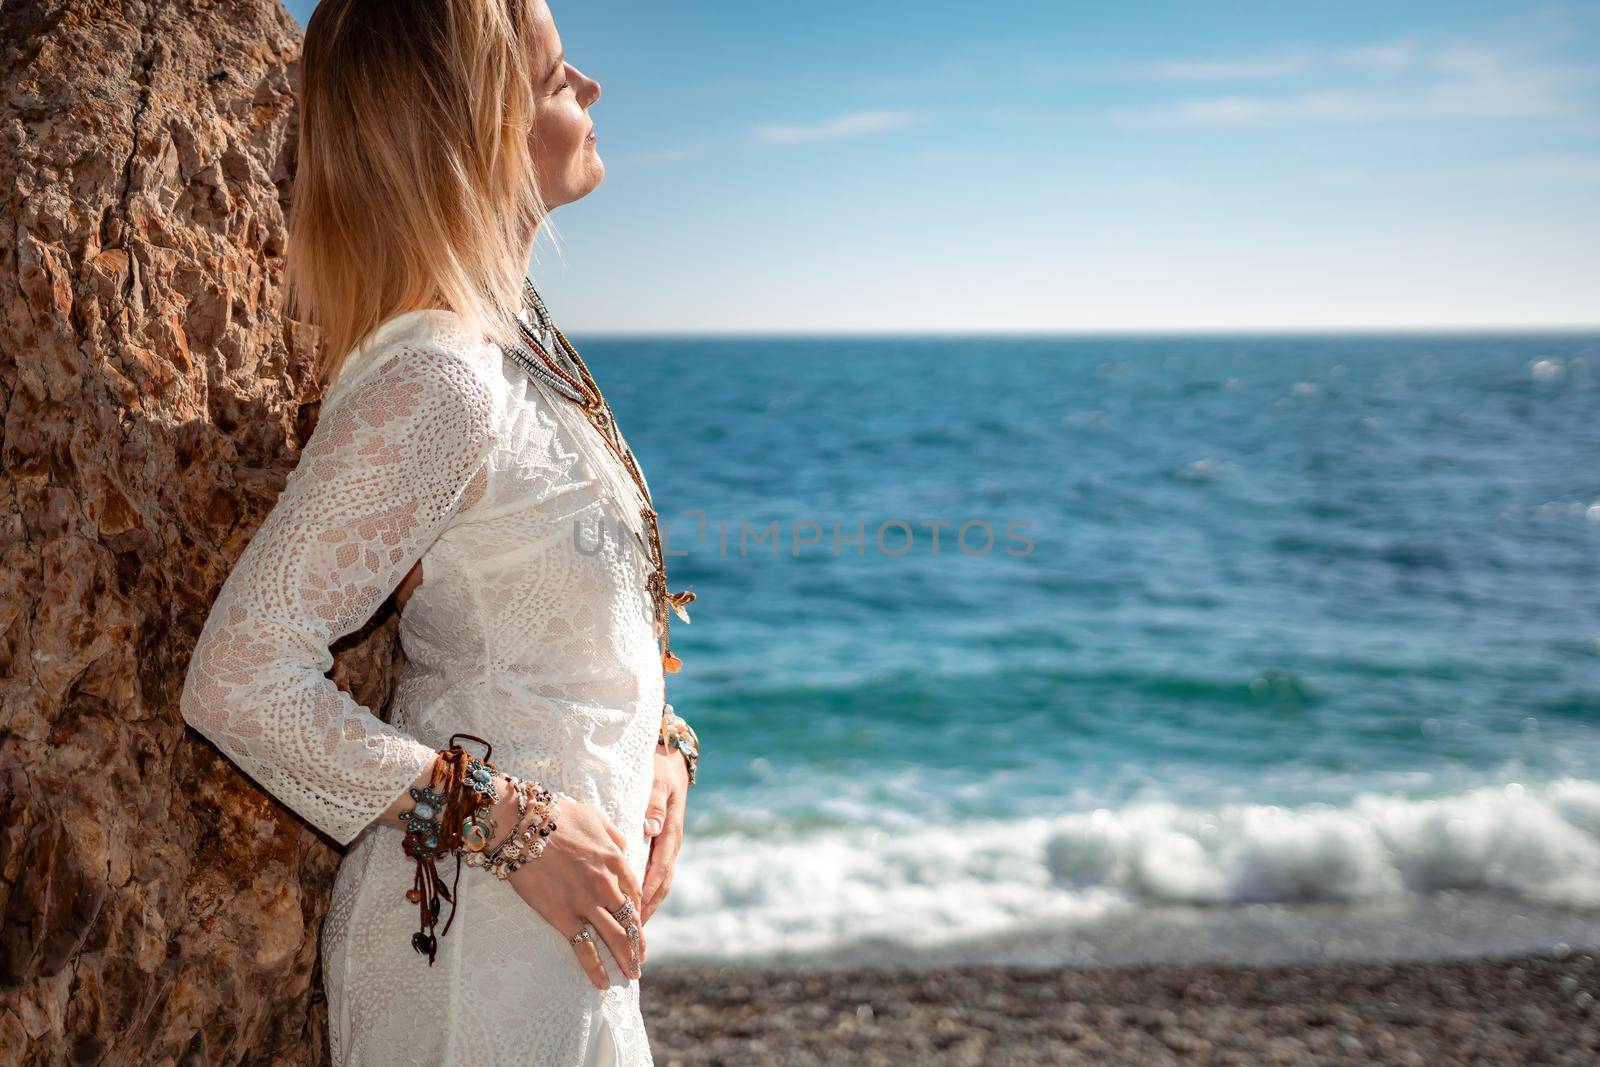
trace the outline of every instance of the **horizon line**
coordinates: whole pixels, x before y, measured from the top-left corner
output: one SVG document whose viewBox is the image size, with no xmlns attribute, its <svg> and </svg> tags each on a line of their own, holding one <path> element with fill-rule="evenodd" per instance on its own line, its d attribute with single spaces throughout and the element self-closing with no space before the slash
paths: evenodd
<svg viewBox="0 0 1600 1067">
<path fill-rule="evenodd" d="M 1085 327 L 1054 329 L 988 329 L 906 330 L 897 328 L 824 330 L 588 330 L 581 327 L 570 328 L 568 332 L 601 339 L 750 339 L 917 338 L 1014 338 L 1025 339 L 1174 336 L 1247 336 L 1296 337 L 1360 335 L 1364 336 L 1511 335 L 1600 335 L 1600 322 L 1589 324 L 1509 325 L 1300 326 L 1296 327 Z"/>
</svg>

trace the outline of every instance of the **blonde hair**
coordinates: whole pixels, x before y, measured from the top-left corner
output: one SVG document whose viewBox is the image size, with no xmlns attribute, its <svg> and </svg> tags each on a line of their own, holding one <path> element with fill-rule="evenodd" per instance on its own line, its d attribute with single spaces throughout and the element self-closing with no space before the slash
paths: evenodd
<svg viewBox="0 0 1600 1067">
<path fill-rule="evenodd" d="M 534 228 L 546 230 L 547 209 L 537 185 L 531 141 L 539 74 L 532 11 L 528 0 L 322 0 L 308 22 L 303 55 L 297 169 L 288 223 L 286 275 L 289 315 L 321 328 L 325 345 L 317 371 L 324 386 L 335 378 L 350 353 L 389 317 L 409 311 L 440 306 L 455 312 L 472 334 L 507 344 L 517 334 L 515 321 Z"/>
</svg>

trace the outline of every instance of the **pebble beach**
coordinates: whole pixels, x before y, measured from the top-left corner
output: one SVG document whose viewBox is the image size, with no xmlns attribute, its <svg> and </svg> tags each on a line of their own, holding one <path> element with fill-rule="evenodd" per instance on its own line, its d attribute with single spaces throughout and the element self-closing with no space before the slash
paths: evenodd
<svg viewBox="0 0 1600 1067">
<path fill-rule="evenodd" d="M 1185 1065 L 1396 1067 L 1594 1067 L 1600 1059 L 1600 955 L 1576 954 L 1424 962 L 1336 963 L 1274 967 L 1158 966 L 1089 970 L 973 966 L 923 971 L 871 969 L 801 973 L 728 967 L 660 967 L 643 981 L 643 1005 L 658 1067 L 843 1065 L 1073 1065 L 1159 1067 Z"/>
</svg>

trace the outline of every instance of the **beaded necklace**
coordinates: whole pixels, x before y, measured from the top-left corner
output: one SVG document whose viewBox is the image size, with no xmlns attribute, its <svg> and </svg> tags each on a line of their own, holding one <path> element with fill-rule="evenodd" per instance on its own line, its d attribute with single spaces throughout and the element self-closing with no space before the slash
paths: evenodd
<svg viewBox="0 0 1600 1067">
<path fill-rule="evenodd" d="M 530 279 L 524 277 L 523 306 L 559 344 L 570 370 L 555 361 L 530 326 L 519 320 L 524 344 L 513 344 L 508 352 L 518 364 L 576 404 L 631 477 L 646 505 L 639 511 L 648 534 L 648 543 L 635 534 L 651 568 L 645 584 L 654 606 L 653 631 L 661 643 L 661 659 L 664 672 L 678 672 L 683 662 L 670 648 L 670 616 L 675 613 L 685 624 L 690 621 L 686 606 L 696 599 L 693 591 L 668 592 L 666 571 L 656 511 L 652 507 L 651 495 L 630 448 L 623 442 L 613 414 L 587 366 L 561 330 L 556 326 Z"/>
</svg>

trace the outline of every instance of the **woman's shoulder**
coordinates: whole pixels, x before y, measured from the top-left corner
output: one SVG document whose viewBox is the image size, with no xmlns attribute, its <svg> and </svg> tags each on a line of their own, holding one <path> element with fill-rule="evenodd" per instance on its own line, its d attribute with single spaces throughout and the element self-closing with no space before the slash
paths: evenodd
<svg viewBox="0 0 1600 1067">
<path fill-rule="evenodd" d="M 425 388 L 436 387 L 494 399 L 499 378 L 497 352 L 489 339 L 472 336 L 456 313 L 442 308 L 425 308 L 400 313 L 380 323 L 344 361 L 324 397 L 324 405 L 379 375 L 388 380 L 403 379 Z"/>
</svg>

